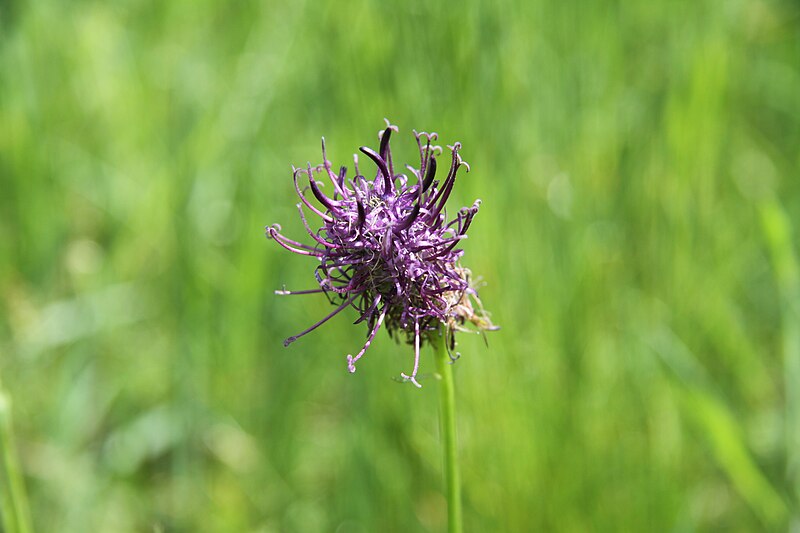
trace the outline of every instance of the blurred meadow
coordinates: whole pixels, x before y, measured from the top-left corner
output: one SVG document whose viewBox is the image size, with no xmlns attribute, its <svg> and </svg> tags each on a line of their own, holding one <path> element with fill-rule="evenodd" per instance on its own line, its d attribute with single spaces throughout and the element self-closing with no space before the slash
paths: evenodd
<svg viewBox="0 0 800 533">
<path fill-rule="evenodd" d="M 455 367 L 466 530 L 475 532 L 560 531 L 798 531 L 800 521 L 800 3 L 787 0 L 399 2 L 205 2 L 2 1 L 0 8 L 0 426 L 18 454 L 35 531 L 436 532 L 445 528 L 436 382 L 429 353 L 422 359 L 422 390 L 395 380 L 412 363 L 413 351 L 381 333 L 354 375 L 347 374 L 345 355 L 361 348 L 367 329 L 347 312 L 286 349 L 282 343 L 331 309 L 322 296 L 280 298 L 273 290 L 313 288 L 313 261 L 294 256 L 263 237 L 264 225 L 280 222 L 287 234 L 303 238 L 289 167 L 320 162 L 319 138 L 325 135 L 332 164 L 349 166 L 358 145 L 375 145 L 385 116 L 401 128 L 393 143 L 400 161 L 417 157 L 411 129 L 439 132 L 442 146 L 459 140 L 472 170 L 457 183 L 450 209 L 484 200 L 465 244 L 465 265 L 486 281 L 480 296 L 502 330 L 482 338 L 461 334 Z M 13 457 L 0 470 L 5 491 Z"/>
</svg>

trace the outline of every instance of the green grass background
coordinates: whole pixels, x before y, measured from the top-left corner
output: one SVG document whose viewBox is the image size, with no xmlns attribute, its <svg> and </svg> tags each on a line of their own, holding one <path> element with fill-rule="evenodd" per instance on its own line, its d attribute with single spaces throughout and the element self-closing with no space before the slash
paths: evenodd
<svg viewBox="0 0 800 533">
<path fill-rule="evenodd" d="M 0 1 L 0 377 L 14 410 L 16 440 L 37 531 L 218 531 L 305 532 L 442 531 L 445 521 L 433 361 L 425 354 L 421 391 L 393 379 L 411 369 L 412 351 L 381 334 L 353 376 L 347 373 L 345 356 L 361 347 L 366 329 L 347 313 L 287 349 L 281 343 L 330 310 L 322 297 L 279 298 L 273 289 L 313 287 L 313 262 L 290 254 L 263 237 L 263 225 L 280 222 L 289 235 L 301 236 L 289 166 L 320 162 L 319 137 L 325 135 L 333 164 L 349 164 L 358 145 L 375 144 L 385 116 L 402 128 L 393 143 L 400 159 L 414 161 L 413 129 L 438 131 L 443 145 L 459 139 L 472 170 L 456 185 L 453 208 L 484 200 L 466 243 L 464 264 L 486 281 L 481 298 L 502 330 L 487 339 L 461 335 L 456 372 L 466 531 L 783 531 L 800 525 L 800 280 L 797 263 L 800 194 L 800 4 L 786 0 L 395 2 L 40 1 Z"/>
</svg>

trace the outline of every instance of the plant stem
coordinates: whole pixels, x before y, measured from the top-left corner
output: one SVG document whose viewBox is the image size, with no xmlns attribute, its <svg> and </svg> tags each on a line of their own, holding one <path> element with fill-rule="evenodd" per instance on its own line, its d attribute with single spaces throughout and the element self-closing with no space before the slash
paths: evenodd
<svg viewBox="0 0 800 533">
<path fill-rule="evenodd" d="M 10 399 L 0 385 L 0 509 L 3 531 L 10 533 L 30 533 L 31 529 L 28 506 L 14 442 Z"/>
<path fill-rule="evenodd" d="M 437 370 L 441 378 L 440 388 L 440 419 L 443 448 L 445 481 L 448 506 L 448 533 L 462 533 L 462 515 L 460 481 L 457 453 L 456 424 L 455 415 L 455 397 L 454 384 L 451 360 L 445 346 L 445 334 L 440 334 L 433 337 L 432 342 L 434 348 Z"/>
</svg>

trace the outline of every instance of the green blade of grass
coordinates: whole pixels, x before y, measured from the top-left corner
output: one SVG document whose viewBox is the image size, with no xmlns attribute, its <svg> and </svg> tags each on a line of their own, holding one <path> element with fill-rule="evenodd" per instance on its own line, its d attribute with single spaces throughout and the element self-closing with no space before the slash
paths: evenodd
<svg viewBox="0 0 800 533">
<path fill-rule="evenodd" d="M 785 440 L 787 460 L 787 477 L 796 499 L 800 499 L 800 272 L 792 244 L 792 231 L 790 219 L 776 200 L 767 200 L 760 205 L 759 209 L 763 233 L 772 259 L 781 306 L 781 341 L 783 353 L 785 397 Z"/>
<path fill-rule="evenodd" d="M 22 475 L 14 442 L 13 428 L 10 398 L 4 390 L 0 387 L 0 457 L 2 461 L 2 472 L 0 476 L 0 500 L 3 529 L 4 533 L 31 533 L 30 518 Z"/>
<path fill-rule="evenodd" d="M 719 393 L 712 379 L 686 345 L 669 328 L 663 327 L 652 334 L 649 343 L 680 386 L 679 399 L 684 416 L 697 430 L 717 464 L 731 480 L 736 490 L 765 525 L 771 529 L 784 527 L 788 517 L 788 508 L 778 491 L 764 474 L 748 448 L 738 420 Z"/>
</svg>

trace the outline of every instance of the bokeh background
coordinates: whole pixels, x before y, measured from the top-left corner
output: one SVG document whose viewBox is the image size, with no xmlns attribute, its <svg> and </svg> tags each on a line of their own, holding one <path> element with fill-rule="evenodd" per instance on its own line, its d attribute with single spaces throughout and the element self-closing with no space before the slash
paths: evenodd
<svg viewBox="0 0 800 533">
<path fill-rule="evenodd" d="M 289 235 L 301 236 L 289 166 L 320 162 L 319 138 L 325 135 L 332 163 L 350 165 L 358 145 L 375 144 L 385 116 L 402 128 L 392 143 L 401 160 L 417 157 L 411 129 L 438 131 L 443 145 L 459 139 L 472 170 L 456 185 L 452 205 L 484 200 L 465 246 L 465 264 L 485 280 L 481 298 L 502 330 L 487 337 L 461 335 L 456 375 L 467 531 L 781 531 L 800 527 L 800 291 L 797 257 L 800 205 L 800 3 L 784 0 L 390 2 L 37 1 L 0 3 L 0 377 L 13 417 L 13 433 L 36 531 L 435 532 L 445 527 L 437 415 L 437 388 L 429 355 L 422 361 L 423 390 L 396 381 L 411 366 L 412 351 L 381 334 L 354 376 L 347 373 L 345 356 L 360 347 L 367 331 L 346 313 L 287 349 L 281 343 L 330 309 L 323 297 L 277 298 L 273 289 L 313 287 L 313 262 L 286 252 L 263 236 L 263 226 L 279 221 Z"/>
</svg>

